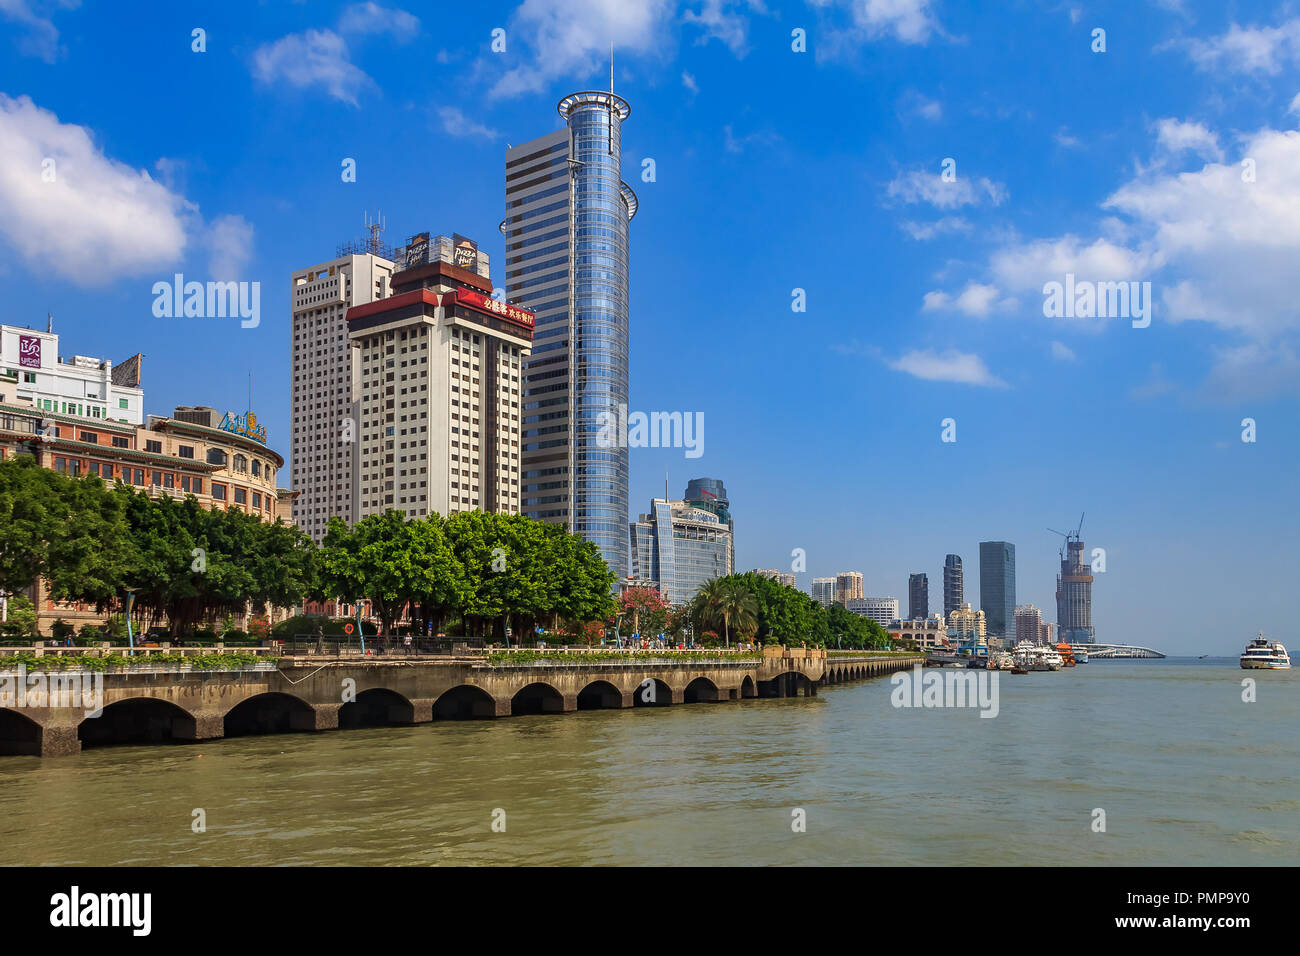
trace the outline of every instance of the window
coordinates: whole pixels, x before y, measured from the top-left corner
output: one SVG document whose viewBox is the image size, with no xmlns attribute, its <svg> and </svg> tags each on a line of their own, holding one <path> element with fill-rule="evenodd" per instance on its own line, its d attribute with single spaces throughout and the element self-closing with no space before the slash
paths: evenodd
<svg viewBox="0 0 1300 956">
<path fill-rule="evenodd" d="M 96 475 L 96 476 L 100 475 L 100 463 L 91 461 L 88 466 L 89 474 Z"/>
<path fill-rule="evenodd" d="M 261 509 L 261 493 L 254 492 L 252 497 L 253 499 L 253 509 Z"/>
<path fill-rule="evenodd" d="M 214 448 L 208 450 L 206 459 L 208 464 L 223 466 L 227 464 L 228 458 L 226 454 L 218 449 Z"/>
<path fill-rule="evenodd" d="M 183 492 L 191 492 L 190 478 L 188 475 L 181 475 L 181 488 Z"/>
<path fill-rule="evenodd" d="M 67 471 L 67 459 L 60 457 L 56 457 L 54 460 L 54 469 L 56 472 L 63 473 Z"/>
<path fill-rule="evenodd" d="M 241 488 L 236 488 L 234 494 L 234 500 L 236 504 L 246 504 L 247 498 L 247 493 L 245 489 Z"/>
<path fill-rule="evenodd" d="M 84 442 L 98 444 L 98 435 L 95 433 L 82 431 L 79 435 L 80 441 Z"/>
<path fill-rule="evenodd" d="M 133 479 L 132 484 L 143 487 L 145 483 L 145 474 L 143 469 L 133 469 Z"/>
<path fill-rule="evenodd" d="M 194 450 L 193 446 L 179 445 L 177 451 L 178 456 L 182 458 L 193 459 L 194 457 Z"/>
<path fill-rule="evenodd" d="M 130 447 L 128 438 L 120 436 L 112 436 L 112 446 L 118 448 L 128 448 Z"/>
<path fill-rule="evenodd" d="M 128 400 L 124 398 L 119 399 L 119 409 L 128 409 Z"/>
<path fill-rule="evenodd" d="M 239 473 L 246 473 L 248 470 L 248 461 L 247 457 L 241 454 L 234 455 L 233 464 L 233 470 Z"/>
<path fill-rule="evenodd" d="M 225 485 L 214 483 L 212 486 L 212 499 L 220 501 L 225 501 L 227 497 L 226 489 Z"/>
<path fill-rule="evenodd" d="M 24 372 L 24 383 L 36 383 L 36 374 L 32 372 Z"/>
<path fill-rule="evenodd" d="M 203 488 L 203 478 L 195 477 L 192 482 L 192 491 L 196 494 L 202 494 Z"/>
<path fill-rule="evenodd" d="M 261 461 L 254 459 L 251 465 L 251 472 L 253 476 L 260 476 L 261 472 Z"/>
<path fill-rule="evenodd" d="M 165 473 L 163 477 L 163 486 L 167 488 L 175 488 L 175 476 L 171 473 Z"/>
<path fill-rule="evenodd" d="M 146 440 L 145 445 L 145 451 L 150 453 L 161 454 L 162 452 L 162 445 L 160 440 Z"/>
</svg>

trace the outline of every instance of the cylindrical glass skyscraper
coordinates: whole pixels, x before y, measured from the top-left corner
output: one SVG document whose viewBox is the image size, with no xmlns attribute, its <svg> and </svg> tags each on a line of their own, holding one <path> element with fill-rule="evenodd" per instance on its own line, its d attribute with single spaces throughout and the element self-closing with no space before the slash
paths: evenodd
<svg viewBox="0 0 1300 956">
<path fill-rule="evenodd" d="M 629 267 L 628 244 L 629 222 L 636 209 L 635 197 L 621 179 L 621 124 L 631 112 L 625 100 L 609 92 L 580 92 L 563 98 L 557 108 L 570 129 L 572 325 L 570 379 L 572 424 L 572 531 L 595 543 L 620 579 L 628 574 L 629 454 L 624 440 L 613 447 L 598 438 L 610 419 L 625 422 L 629 391 Z"/>
</svg>

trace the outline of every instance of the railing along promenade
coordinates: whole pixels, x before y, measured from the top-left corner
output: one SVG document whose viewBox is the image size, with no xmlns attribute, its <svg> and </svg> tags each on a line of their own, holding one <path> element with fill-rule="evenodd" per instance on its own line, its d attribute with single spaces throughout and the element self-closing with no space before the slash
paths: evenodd
<svg viewBox="0 0 1300 956">
<path fill-rule="evenodd" d="M 114 657 L 96 676 L 102 697 L 93 714 L 84 706 L 17 707 L 0 703 L 0 753 L 46 755 L 77 753 L 83 745 L 203 740 L 255 733 L 309 731 L 600 709 L 816 696 L 819 687 L 876 676 L 920 662 L 920 655 L 894 652 L 838 651 L 799 647 L 666 648 L 571 646 L 513 648 L 475 647 L 454 639 L 367 641 L 364 646 L 314 637 L 260 648 L 208 646 L 98 647 L 36 646 L 0 649 L 0 655 Z M 14 670 L 0 663 L 0 679 Z"/>
</svg>

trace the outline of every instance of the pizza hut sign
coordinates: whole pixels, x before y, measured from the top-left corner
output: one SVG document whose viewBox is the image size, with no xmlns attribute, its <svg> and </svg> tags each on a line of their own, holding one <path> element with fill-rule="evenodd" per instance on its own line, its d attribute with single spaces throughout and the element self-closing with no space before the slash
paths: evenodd
<svg viewBox="0 0 1300 956">
<path fill-rule="evenodd" d="M 41 368 L 41 342 L 40 337 L 19 335 L 19 366 L 30 368 Z"/>
</svg>

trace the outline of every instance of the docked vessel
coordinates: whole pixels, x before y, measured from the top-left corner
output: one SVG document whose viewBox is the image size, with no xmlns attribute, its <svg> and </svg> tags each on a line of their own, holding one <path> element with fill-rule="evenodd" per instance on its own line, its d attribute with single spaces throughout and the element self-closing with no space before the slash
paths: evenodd
<svg viewBox="0 0 1300 956">
<path fill-rule="evenodd" d="M 1014 662 L 1017 668 L 1022 668 L 1024 672 L 1060 670 L 1064 665 L 1061 655 L 1052 646 L 1038 645 L 1025 641 L 1016 646 L 1014 654 Z"/>
<path fill-rule="evenodd" d="M 1060 656 L 1065 667 L 1072 667 L 1076 665 L 1076 658 L 1070 643 L 1057 643 L 1056 650 Z"/>
<path fill-rule="evenodd" d="M 1250 642 L 1240 657 L 1240 666 L 1244 669 L 1290 669 L 1291 665 L 1287 650 L 1280 642 L 1270 641 L 1264 637 L 1261 631 L 1258 637 Z"/>
</svg>

